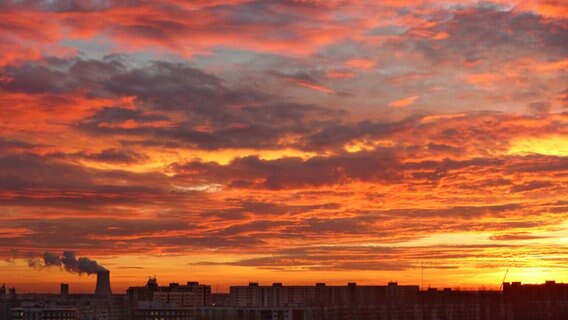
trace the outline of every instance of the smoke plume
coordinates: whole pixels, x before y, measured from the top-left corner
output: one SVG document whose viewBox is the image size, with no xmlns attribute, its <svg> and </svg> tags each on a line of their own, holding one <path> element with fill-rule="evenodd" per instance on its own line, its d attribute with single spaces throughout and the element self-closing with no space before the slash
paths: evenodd
<svg viewBox="0 0 568 320">
<path fill-rule="evenodd" d="M 43 261 L 42 268 L 54 266 L 64 269 L 69 272 L 76 273 L 80 274 L 87 273 L 88 275 L 96 273 L 100 271 L 106 271 L 107 269 L 97 263 L 97 262 L 86 257 L 81 257 L 77 258 L 74 251 L 64 251 L 62 257 L 54 253 L 46 251 L 43 255 Z"/>
</svg>

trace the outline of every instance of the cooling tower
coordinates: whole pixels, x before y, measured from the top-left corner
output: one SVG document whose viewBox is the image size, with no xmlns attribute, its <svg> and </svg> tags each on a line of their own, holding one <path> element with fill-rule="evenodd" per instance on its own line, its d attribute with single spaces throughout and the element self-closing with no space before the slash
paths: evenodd
<svg viewBox="0 0 568 320">
<path fill-rule="evenodd" d="M 112 295 L 110 284 L 110 271 L 106 270 L 102 271 L 98 271 L 97 274 L 97 281 L 96 286 L 95 295 L 101 297 L 108 297 Z"/>
</svg>

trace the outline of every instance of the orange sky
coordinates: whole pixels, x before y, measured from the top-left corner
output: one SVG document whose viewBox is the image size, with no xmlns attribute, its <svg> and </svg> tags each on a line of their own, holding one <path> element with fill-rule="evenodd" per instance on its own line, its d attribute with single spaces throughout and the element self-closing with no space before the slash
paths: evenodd
<svg viewBox="0 0 568 320">
<path fill-rule="evenodd" d="M 43 259 L 45 252 L 74 251 L 78 257 L 88 257 L 110 270 L 114 293 L 124 292 L 127 286 L 144 284 L 148 276 L 157 276 L 160 283 L 194 281 L 211 284 L 214 291 L 226 291 L 228 285 L 252 282 L 297 284 L 358 282 L 420 284 L 423 267 L 425 287 L 497 288 L 507 268 L 509 281 L 540 282 L 553 279 L 567 283 L 568 199 L 568 7 L 564 1 L 380 1 L 278 1 L 9 1 L 0 3 L 0 282 L 24 292 L 57 292 L 60 281 L 70 283 L 72 292 L 93 292 L 95 277 L 68 271 Z"/>
</svg>

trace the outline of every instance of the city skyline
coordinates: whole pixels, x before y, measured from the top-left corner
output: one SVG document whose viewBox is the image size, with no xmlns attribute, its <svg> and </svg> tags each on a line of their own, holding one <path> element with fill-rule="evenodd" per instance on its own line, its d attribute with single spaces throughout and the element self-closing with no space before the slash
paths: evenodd
<svg viewBox="0 0 568 320">
<path fill-rule="evenodd" d="M 477 288 L 465 288 L 449 285 L 442 287 L 437 287 L 430 284 L 425 284 L 423 277 L 420 283 L 399 283 L 393 280 L 384 283 L 372 282 L 359 283 L 352 281 L 344 283 L 328 283 L 315 278 L 312 283 L 284 283 L 277 279 L 273 279 L 268 282 L 250 281 L 246 283 L 229 283 L 225 289 L 217 285 L 202 283 L 196 279 L 179 281 L 179 277 L 174 282 L 161 282 L 156 275 L 147 277 L 144 285 L 140 282 L 125 289 L 121 288 L 113 292 L 114 285 L 108 269 L 103 268 L 89 273 L 97 284 L 85 293 L 84 286 L 80 286 L 78 290 L 70 290 L 70 282 L 62 282 L 57 284 L 57 290 L 45 292 L 37 291 L 21 292 L 15 287 L 5 283 L 1 284 L 3 294 L 13 293 L 22 295 L 26 297 L 40 295 L 54 295 L 65 298 L 69 295 L 82 296 L 89 296 L 95 300 L 106 299 L 115 296 L 129 295 L 133 288 L 155 289 L 160 288 L 177 289 L 187 285 L 208 288 L 208 294 L 218 294 L 222 296 L 233 292 L 234 288 L 269 288 L 276 289 L 284 287 L 296 288 L 325 287 L 378 287 L 399 286 L 415 288 L 417 292 L 455 291 L 460 292 L 495 292 L 502 294 L 505 287 L 512 287 L 526 286 L 530 287 L 547 286 L 567 286 L 568 284 L 562 282 L 558 283 L 553 279 L 547 280 L 542 283 L 528 283 L 516 278 L 512 281 L 507 278 L 510 270 L 507 270 L 498 286 L 481 286 Z"/>
<path fill-rule="evenodd" d="M 129 287 L 125 294 L 113 294 L 105 288 L 111 287 L 108 270 L 98 270 L 97 275 L 97 288 L 94 294 L 69 294 L 69 284 L 61 283 L 59 294 L 17 294 L 15 290 L 0 286 L 0 318 L 14 320 L 80 320 L 85 319 L 134 320 L 245 320 L 371 320 L 394 319 L 417 320 L 534 320 L 538 319 L 563 320 L 568 313 L 568 284 L 549 281 L 539 284 L 523 284 L 519 282 L 503 282 L 503 286 L 497 290 L 470 291 L 430 288 L 421 291 L 418 285 L 401 285 L 394 281 L 379 285 L 362 285 L 352 282 L 340 285 L 331 285 L 321 282 L 311 285 L 291 286 L 279 282 L 265 285 L 254 282 L 231 286 L 229 292 L 224 294 L 211 293 L 211 286 L 196 281 L 178 282 L 160 285 L 156 278 L 151 278 L 143 285 Z"/>
<path fill-rule="evenodd" d="M 69 283 L 71 292 L 94 292 L 96 272 L 110 269 L 113 292 L 121 292 L 155 275 L 163 283 L 192 278 L 225 292 L 231 284 L 255 281 L 262 283 L 313 284 L 313 279 L 330 284 L 396 282 L 470 289 L 499 287 L 508 269 L 507 281 L 542 283 L 547 280 L 568 282 L 568 106 L 568 3 L 554 0 L 342 1 L 187 1 L 65 0 L 45 1 L 9 0 L 0 2 L 0 282 L 24 292 L 58 292 L 60 283 Z"/>
</svg>

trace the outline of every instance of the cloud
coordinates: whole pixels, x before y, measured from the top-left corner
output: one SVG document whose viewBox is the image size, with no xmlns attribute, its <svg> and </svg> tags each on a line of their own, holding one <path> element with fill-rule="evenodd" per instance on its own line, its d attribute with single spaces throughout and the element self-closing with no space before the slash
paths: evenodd
<svg viewBox="0 0 568 320">
<path fill-rule="evenodd" d="M 325 14 L 320 11 L 326 7 L 294 2 L 274 3 L 252 2 L 218 2 L 207 5 L 178 2 L 161 3 L 145 2 L 128 2 L 116 1 L 104 3 L 89 4 L 79 1 L 62 1 L 33 3 L 26 2 L 3 5 L 3 13 L 7 14 L 13 11 L 29 15 L 26 20 L 32 25 L 37 25 L 46 20 L 53 29 L 58 30 L 49 38 L 55 38 L 49 43 L 54 43 L 64 35 L 77 39 L 91 40 L 98 35 L 103 37 L 124 51 L 156 49 L 174 52 L 187 57 L 206 52 L 213 47 L 224 46 L 269 52 L 286 52 L 290 54 L 308 54 L 313 52 L 319 47 L 348 36 L 349 29 L 345 26 L 329 24 L 332 20 Z M 314 22 L 307 26 L 298 22 L 307 17 L 312 17 Z M 148 19 L 147 12 L 153 12 L 152 18 Z M 262 29 L 266 31 L 263 35 L 257 31 Z M 184 40 L 188 38 L 192 38 L 191 43 Z"/>
<path fill-rule="evenodd" d="M 375 61 L 371 59 L 359 58 L 353 58 L 355 59 L 350 59 L 345 62 L 347 66 L 365 71 L 369 71 L 371 70 L 375 67 L 376 63 Z"/>
<path fill-rule="evenodd" d="M 531 254 L 520 246 L 503 244 L 504 245 L 486 245 L 474 246 L 462 245 L 419 247 L 366 247 L 336 246 L 332 247 L 318 246 L 310 248 L 295 248 L 264 256 L 227 262 L 216 262 L 204 261 L 190 264 L 201 266 L 223 265 L 240 266 L 254 266 L 260 268 L 272 268 L 282 271 L 308 271 L 312 270 L 327 271 L 354 270 L 370 270 L 407 271 L 422 268 L 429 270 L 442 269 L 440 270 L 459 269 L 459 265 L 451 262 L 459 259 L 465 261 L 478 259 L 480 251 L 494 268 L 501 268 L 505 265 L 521 268 L 528 265 L 525 258 Z M 515 253 L 513 258 L 498 254 L 502 250 L 507 250 Z M 551 248 L 537 246 L 539 251 L 545 255 Z"/>
<path fill-rule="evenodd" d="M 438 276 L 487 272 L 504 264 L 526 268 L 536 265 L 557 268 L 567 259 L 558 244 L 558 230 L 567 219 L 567 204 L 559 200 L 568 193 L 566 152 L 562 145 L 568 135 L 565 86 L 566 24 L 560 2 L 534 1 L 511 4 L 500 0 L 481 4 L 459 1 L 449 5 L 434 1 L 363 2 L 181 1 L 159 2 L 101 1 L 5 1 L 0 4 L 0 207 L 0 256 L 11 261 L 17 251 L 32 267 L 93 265 L 72 253 L 52 254 L 59 248 L 108 259 L 114 256 L 157 256 L 174 269 L 178 256 L 191 256 L 196 271 L 208 270 L 208 265 L 227 270 L 299 271 L 310 277 L 318 272 L 373 271 L 377 275 L 416 269 L 422 264 L 441 270 Z M 28 252 L 46 252 L 42 258 Z"/>
<path fill-rule="evenodd" d="M 408 106 L 414 103 L 415 100 L 419 98 L 419 96 L 412 96 L 410 97 L 398 100 L 393 101 L 388 104 L 388 105 L 392 107 L 403 108 Z"/>
<path fill-rule="evenodd" d="M 174 64 L 166 62 L 157 62 L 137 68 L 130 69 L 114 57 L 103 60 L 53 60 L 51 65 L 27 65 L 7 70 L 12 80 L 3 85 L 3 89 L 21 103 L 26 92 L 25 99 L 34 104 L 42 105 L 38 110 L 46 109 L 43 121 L 51 123 L 48 116 L 52 108 L 45 105 L 46 95 L 59 110 L 64 111 L 64 105 L 76 106 L 58 123 L 59 127 L 76 125 L 91 134 L 124 135 L 142 136 L 148 138 L 158 137 L 162 139 L 209 149 L 228 147 L 264 147 L 273 146 L 290 134 L 299 134 L 310 129 L 310 125 L 337 117 L 341 112 L 310 105 L 284 102 L 278 97 L 267 96 L 248 90 L 234 90 L 225 86 L 222 79 L 184 64 Z M 88 94 L 76 92 L 87 83 L 97 83 L 96 89 Z M 13 118 L 20 114 L 24 115 L 23 107 L 16 104 L 9 116 Z M 41 74 L 40 80 L 34 82 L 32 74 Z M 205 123 L 209 129 L 203 130 Z"/>
<path fill-rule="evenodd" d="M 354 74 L 348 71 L 336 70 L 331 70 L 325 73 L 327 78 L 336 79 L 348 79 L 353 77 L 355 75 Z"/>
<path fill-rule="evenodd" d="M 511 234 L 505 234 L 492 236 L 491 239 L 494 240 L 518 241 L 519 240 L 532 240 L 545 238 L 545 237 L 533 234 L 527 233 L 515 233 Z"/>
<path fill-rule="evenodd" d="M 335 91 L 331 89 L 316 83 L 305 80 L 293 78 L 288 78 L 289 81 L 297 84 L 304 87 L 317 91 L 330 94 L 335 94 L 336 92 Z"/>
<path fill-rule="evenodd" d="M 92 161 L 108 163 L 118 163 L 129 164 L 141 162 L 148 160 L 149 158 L 143 154 L 136 152 L 132 150 L 124 150 L 113 148 L 105 149 L 99 152 L 89 153 L 91 152 L 82 152 L 70 154 L 57 154 L 56 156 L 68 157 L 71 158 Z"/>
</svg>

